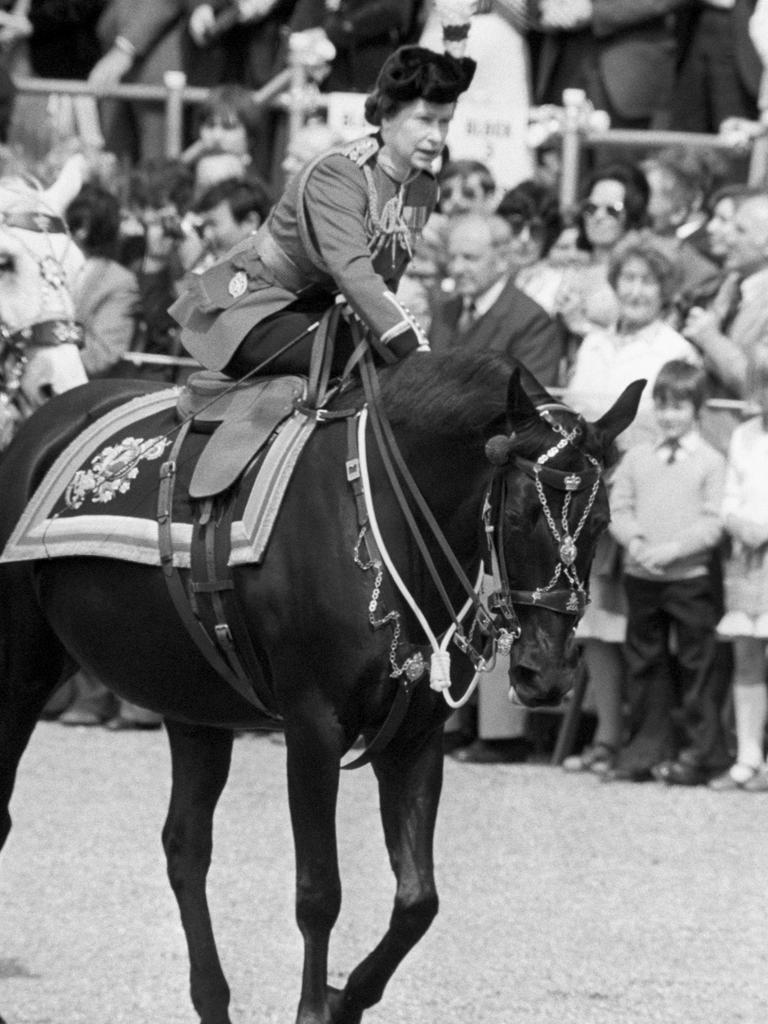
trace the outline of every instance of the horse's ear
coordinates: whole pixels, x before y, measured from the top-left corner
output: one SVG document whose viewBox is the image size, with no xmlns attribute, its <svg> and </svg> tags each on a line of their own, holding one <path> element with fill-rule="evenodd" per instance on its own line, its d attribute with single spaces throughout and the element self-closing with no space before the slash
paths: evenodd
<svg viewBox="0 0 768 1024">
<path fill-rule="evenodd" d="M 612 406 L 593 426 L 598 435 L 601 446 L 606 450 L 619 434 L 623 432 L 632 422 L 636 415 L 641 395 L 647 383 L 643 378 L 628 385 Z"/>
<path fill-rule="evenodd" d="M 507 395 L 507 413 L 510 424 L 537 417 L 537 409 L 522 385 L 520 368 L 516 367 L 513 371 L 509 380 Z"/>
</svg>

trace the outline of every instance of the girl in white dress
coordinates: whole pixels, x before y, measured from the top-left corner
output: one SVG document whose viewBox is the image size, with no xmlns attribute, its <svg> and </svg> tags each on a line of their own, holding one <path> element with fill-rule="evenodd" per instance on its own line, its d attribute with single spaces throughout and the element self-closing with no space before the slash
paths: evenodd
<svg viewBox="0 0 768 1024">
<path fill-rule="evenodd" d="M 748 393 L 760 413 L 735 428 L 730 441 L 722 514 L 725 527 L 731 539 L 731 554 L 726 564 L 725 579 L 726 612 L 717 629 L 721 636 L 732 640 L 734 655 L 733 695 L 737 746 L 737 761 L 726 774 L 709 783 L 712 788 L 768 792 L 768 765 L 765 761 L 764 739 L 768 713 L 768 692 L 766 685 L 768 630 L 768 460 L 768 349 L 759 348 L 750 357 L 747 382 Z"/>
</svg>

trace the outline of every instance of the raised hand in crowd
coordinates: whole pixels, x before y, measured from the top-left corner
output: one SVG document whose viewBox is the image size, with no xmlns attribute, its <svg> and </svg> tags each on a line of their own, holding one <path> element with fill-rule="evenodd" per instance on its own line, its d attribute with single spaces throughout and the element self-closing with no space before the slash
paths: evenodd
<svg viewBox="0 0 768 1024">
<path fill-rule="evenodd" d="M 0 48 L 9 47 L 18 40 L 28 37 L 32 32 L 32 26 L 26 14 L 19 3 L 12 11 L 0 10 Z"/>
<path fill-rule="evenodd" d="M 130 70 L 133 63 L 133 57 L 129 50 L 113 47 L 100 58 L 92 68 L 87 80 L 88 84 L 98 93 L 112 88 L 117 85 Z"/>
<path fill-rule="evenodd" d="M 592 0 L 539 0 L 538 8 L 539 12 L 537 24 L 542 30 L 557 31 L 570 31 L 582 28 L 591 23 L 593 12 Z"/>
</svg>

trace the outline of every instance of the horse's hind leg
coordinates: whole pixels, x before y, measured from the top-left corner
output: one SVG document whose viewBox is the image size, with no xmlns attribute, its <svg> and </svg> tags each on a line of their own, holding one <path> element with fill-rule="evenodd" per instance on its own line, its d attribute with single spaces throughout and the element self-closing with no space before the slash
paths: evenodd
<svg viewBox="0 0 768 1024">
<path fill-rule="evenodd" d="M 0 575 L 0 850 L 7 839 L 11 826 L 9 807 L 19 763 L 45 703 L 58 684 L 68 659 L 59 641 L 46 622 L 37 603 L 29 579 L 27 566 L 4 566 Z"/>
<path fill-rule="evenodd" d="M 441 737 L 437 736 L 424 748 L 412 757 L 402 750 L 391 754 L 387 752 L 372 761 L 379 785 L 381 815 L 390 862 L 396 879 L 396 895 L 388 930 L 376 947 L 352 972 L 343 991 L 332 991 L 329 1001 L 332 1013 L 332 1024 L 359 1024 L 364 1010 L 380 1000 L 386 985 L 403 959 L 427 931 L 437 912 L 438 900 L 434 877 L 433 844 L 436 816 L 442 782 L 443 757 Z"/>
<path fill-rule="evenodd" d="M 193 1004 L 203 1024 L 231 1024 L 228 1010 L 230 994 L 217 951 L 206 895 L 206 879 L 212 852 L 212 826 L 214 811 L 229 774 L 233 742 L 232 731 L 204 726 L 193 726 L 167 721 L 166 726 L 170 742 L 172 761 L 172 789 L 169 809 L 163 832 L 163 842 L 169 879 L 177 901 L 187 942 L 190 964 L 190 991 Z"/>
</svg>

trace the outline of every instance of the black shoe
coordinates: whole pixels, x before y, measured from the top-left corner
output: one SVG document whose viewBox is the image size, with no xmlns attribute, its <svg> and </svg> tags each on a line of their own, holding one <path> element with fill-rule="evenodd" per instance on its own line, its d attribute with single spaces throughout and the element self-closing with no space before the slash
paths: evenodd
<svg viewBox="0 0 768 1024">
<path fill-rule="evenodd" d="M 637 783 L 653 781 L 654 776 L 650 768 L 643 769 L 641 768 L 634 769 L 628 768 L 615 767 L 609 769 L 600 776 L 602 782 L 608 783 L 613 782 L 624 781 Z"/>
<path fill-rule="evenodd" d="M 101 715 L 94 711 L 73 707 L 58 716 L 58 722 L 63 725 L 69 726 L 88 727 L 100 726 L 104 724 L 105 718 Z"/>
<path fill-rule="evenodd" d="M 472 736 L 460 731 L 452 731 L 443 733 L 443 754 L 451 754 L 460 748 L 464 748 L 472 743 Z"/>
<path fill-rule="evenodd" d="M 711 773 L 700 766 L 684 762 L 669 760 L 654 767 L 653 774 L 656 779 L 668 785 L 689 786 L 705 785 L 709 780 Z"/>
<path fill-rule="evenodd" d="M 524 738 L 514 738 L 509 740 L 484 740 L 478 739 L 467 746 L 457 749 L 451 753 L 451 757 L 460 762 L 478 764 L 511 763 L 524 763 L 532 752 L 532 744 Z"/>
<path fill-rule="evenodd" d="M 108 730 L 114 732 L 135 730 L 142 731 L 147 731 L 160 729 L 162 725 L 162 720 L 140 720 L 132 719 L 117 715 L 105 723 L 104 727 Z"/>
</svg>

